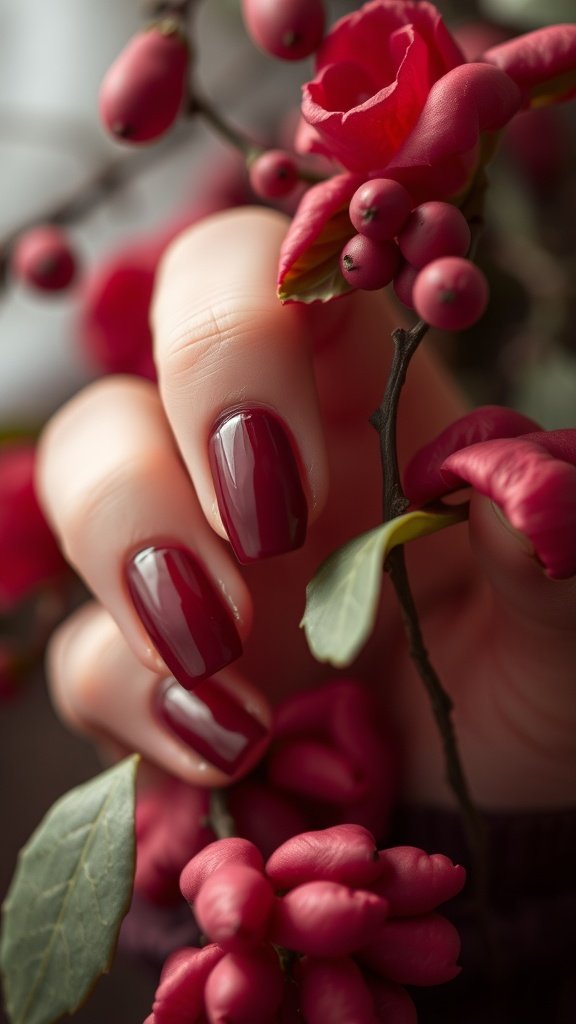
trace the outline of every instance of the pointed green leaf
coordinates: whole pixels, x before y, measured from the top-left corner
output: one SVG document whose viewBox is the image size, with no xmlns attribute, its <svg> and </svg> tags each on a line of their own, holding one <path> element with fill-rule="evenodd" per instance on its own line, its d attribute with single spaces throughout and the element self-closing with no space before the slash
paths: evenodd
<svg viewBox="0 0 576 1024">
<path fill-rule="evenodd" d="M 345 667 L 353 661 L 367 640 L 375 624 L 380 592 L 383 562 L 391 549 L 398 545 L 445 528 L 461 521 L 467 517 L 467 506 L 463 505 L 441 513 L 418 511 L 409 512 L 354 538 L 327 558 L 308 585 L 305 611 L 301 624 L 305 631 L 309 647 L 317 660 L 330 663 L 336 667 Z"/>
<path fill-rule="evenodd" d="M 50 810 L 20 854 L 18 865 L 3 910 L 4 919 L 0 957 L 10 1024 L 51 1024 L 65 1014 L 74 1012 L 90 992 L 99 976 L 110 968 L 120 925 L 130 903 L 135 861 L 135 785 L 138 756 L 133 756 L 65 795 Z"/>
</svg>

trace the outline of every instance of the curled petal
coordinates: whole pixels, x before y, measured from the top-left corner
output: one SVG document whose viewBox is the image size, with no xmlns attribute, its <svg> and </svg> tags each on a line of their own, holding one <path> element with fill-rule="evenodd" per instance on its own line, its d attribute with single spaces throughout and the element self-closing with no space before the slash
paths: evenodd
<svg viewBox="0 0 576 1024">
<path fill-rule="evenodd" d="M 522 91 L 525 105 L 539 107 L 566 100 L 576 95 L 576 24 L 559 24 L 542 28 L 493 47 L 484 54 L 482 59 L 496 66 L 509 75 Z"/>
<path fill-rule="evenodd" d="M 402 846 L 381 851 L 380 858 L 383 872 L 371 888 L 389 902 L 391 916 L 413 916 L 429 912 L 445 901 L 455 896 L 463 887 L 466 875 L 465 869 L 459 865 L 454 865 L 450 859 L 442 854 L 430 855 L 416 847 Z"/>
<path fill-rule="evenodd" d="M 248 840 L 236 837 L 215 841 L 204 848 L 192 858 L 183 870 L 180 877 L 180 888 L 183 896 L 192 905 L 195 901 L 200 889 L 204 882 L 212 873 L 225 864 L 231 865 L 236 864 L 245 865 L 253 868 L 257 871 L 262 872 L 264 867 L 263 857 L 255 845 Z"/>
<path fill-rule="evenodd" d="M 339 256 L 344 245 L 355 232 L 348 214 L 348 207 L 353 194 L 363 182 L 365 175 L 342 174 L 331 178 L 312 187 L 304 194 L 281 247 L 278 274 L 278 292 L 282 302 L 294 301 L 313 302 L 335 297 L 350 290 L 339 269 Z"/>
<path fill-rule="evenodd" d="M 530 436 L 511 439 L 497 439 L 470 446 L 449 456 L 442 465 L 441 472 L 449 490 L 468 484 L 494 501 L 501 509 L 512 526 L 529 538 L 540 561 L 549 575 L 556 579 L 566 579 L 576 574 L 576 465 L 562 461 L 546 450 L 541 440 L 548 435 L 543 432 L 535 435 L 539 441 L 531 440 Z M 564 440 L 567 432 L 576 437 L 576 430 L 561 432 Z"/>
<path fill-rule="evenodd" d="M 213 969 L 207 981 L 205 994 L 206 1006 L 211 1024 L 275 1024 L 284 989 L 284 977 L 275 951 L 269 946 L 247 952 L 226 954 Z"/>
<path fill-rule="evenodd" d="M 364 945 L 378 929 L 386 918 L 388 910 L 387 902 L 371 892 L 351 889 L 337 883 L 326 881 L 313 881 L 297 887 L 276 902 L 269 934 L 271 941 L 288 949 L 314 956 L 328 957 L 345 956 Z"/>
<path fill-rule="evenodd" d="M 361 971 L 351 958 L 346 957 L 331 959 L 322 959 L 306 957 L 299 963 L 297 975 L 301 998 L 301 1006 L 305 1021 L 309 1024 L 350 1024 L 355 1021 L 364 1024 L 376 1024 L 378 1018 L 375 1014 L 373 1001 Z"/>
<path fill-rule="evenodd" d="M 406 495 L 414 504 L 422 505 L 441 497 L 447 493 L 446 482 L 440 471 L 443 462 L 452 453 L 476 443 L 496 438 L 513 437 L 533 431 L 538 425 L 531 419 L 513 410 L 504 407 L 487 405 L 476 409 L 452 423 L 430 442 L 419 449 L 406 467 L 403 483 Z"/>
<path fill-rule="evenodd" d="M 243 864 L 225 864 L 207 878 L 201 887 L 194 905 L 194 912 L 201 930 L 211 941 L 219 943 L 226 951 L 241 951 L 264 940 L 269 915 L 272 909 L 274 895 L 271 885 L 264 875 L 253 868 Z"/>
<path fill-rule="evenodd" d="M 179 950 L 170 956 L 164 965 L 153 1005 L 153 1017 L 155 1024 L 196 1024 L 204 1009 L 204 988 L 210 973 L 224 954 L 220 947 L 212 944 L 200 949 L 190 947 Z"/>
<path fill-rule="evenodd" d="M 386 168 L 387 176 L 397 179 L 417 198 L 430 198 L 433 192 L 436 198 L 451 196 L 464 187 L 472 175 L 479 158 L 478 146 L 483 134 L 497 132 L 509 122 L 521 105 L 520 90 L 507 74 L 488 64 L 472 63 L 454 68 L 433 85 L 415 127 Z"/>
<path fill-rule="evenodd" d="M 436 914 L 427 914 L 419 917 L 392 920 L 382 925 L 370 942 L 356 954 L 358 959 L 369 968 L 389 980 L 404 985 L 424 986 L 442 984 L 456 977 L 460 969 L 456 962 L 460 953 L 460 939 L 457 930 L 446 918 Z"/>
<path fill-rule="evenodd" d="M 351 824 L 344 824 L 318 831 L 303 833 L 289 840 L 273 853 L 266 865 L 266 873 L 277 889 L 286 889 L 315 880 L 335 881 L 345 885 L 362 886 L 375 880 L 382 873 L 378 853 L 373 836 L 362 826 Z"/>
</svg>

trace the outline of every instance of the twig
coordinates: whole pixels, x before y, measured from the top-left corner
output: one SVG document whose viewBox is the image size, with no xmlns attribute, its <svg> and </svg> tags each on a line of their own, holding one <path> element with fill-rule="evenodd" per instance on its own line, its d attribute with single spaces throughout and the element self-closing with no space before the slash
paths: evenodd
<svg viewBox="0 0 576 1024">
<path fill-rule="evenodd" d="M 215 788 L 210 791 L 210 798 L 208 814 L 208 823 L 218 839 L 230 838 L 236 836 L 236 829 L 234 820 L 229 811 L 225 790 L 219 788 Z"/>
</svg>

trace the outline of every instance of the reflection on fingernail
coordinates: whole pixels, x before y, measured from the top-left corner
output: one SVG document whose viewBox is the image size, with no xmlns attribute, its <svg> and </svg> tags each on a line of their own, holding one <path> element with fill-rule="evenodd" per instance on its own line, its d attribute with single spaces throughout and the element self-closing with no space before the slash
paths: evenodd
<svg viewBox="0 0 576 1024">
<path fill-rule="evenodd" d="M 265 408 L 243 408 L 229 413 L 216 424 L 209 443 L 210 460 L 220 515 L 235 553 L 240 563 L 246 563 L 297 549 L 304 543 L 307 524 L 307 505 L 294 452 L 284 427 L 278 418 Z"/>
<path fill-rule="evenodd" d="M 174 546 L 158 546 L 147 548 L 137 553 L 126 566 L 127 586 L 136 609 L 151 639 L 165 663 L 176 678 L 184 687 L 191 688 L 196 686 L 197 681 L 213 674 L 240 656 L 242 652 L 242 644 L 231 615 L 219 593 L 194 555 L 186 549 Z"/>
<path fill-rule="evenodd" d="M 218 683 L 211 679 L 199 683 L 192 692 L 185 690 L 175 681 L 168 679 L 161 683 L 157 693 L 155 710 L 162 722 L 185 743 L 216 767 L 230 775 L 234 775 L 253 753 L 258 745 L 262 745 L 262 751 L 269 731 L 242 706 Z"/>
</svg>

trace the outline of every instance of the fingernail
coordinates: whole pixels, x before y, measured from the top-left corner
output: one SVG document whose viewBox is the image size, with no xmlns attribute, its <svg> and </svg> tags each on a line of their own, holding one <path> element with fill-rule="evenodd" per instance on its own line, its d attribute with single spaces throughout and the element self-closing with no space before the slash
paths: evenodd
<svg viewBox="0 0 576 1024">
<path fill-rule="evenodd" d="M 157 693 L 156 712 L 163 723 L 182 740 L 213 765 L 228 774 L 235 774 L 259 745 L 264 743 L 268 736 L 268 730 L 231 696 L 229 692 L 213 680 L 205 680 L 195 687 L 194 692 L 189 692 L 168 678 L 161 684 Z"/>
<path fill-rule="evenodd" d="M 184 548 L 168 546 L 146 548 L 135 555 L 126 566 L 127 586 L 136 610 L 154 645 L 171 672 L 184 687 L 191 688 L 201 679 L 213 674 L 240 656 L 242 652 L 242 644 L 230 613 L 219 593 L 194 555 Z"/>
<path fill-rule="evenodd" d="M 276 416 L 263 408 L 245 408 L 228 414 L 217 423 L 210 439 L 209 448 L 210 460 L 220 515 L 236 556 L 242 564 L 298 549 L 305 540 L 307 521 L 307 505 L 293 449 L 283 426 Z"/>
</svg>

